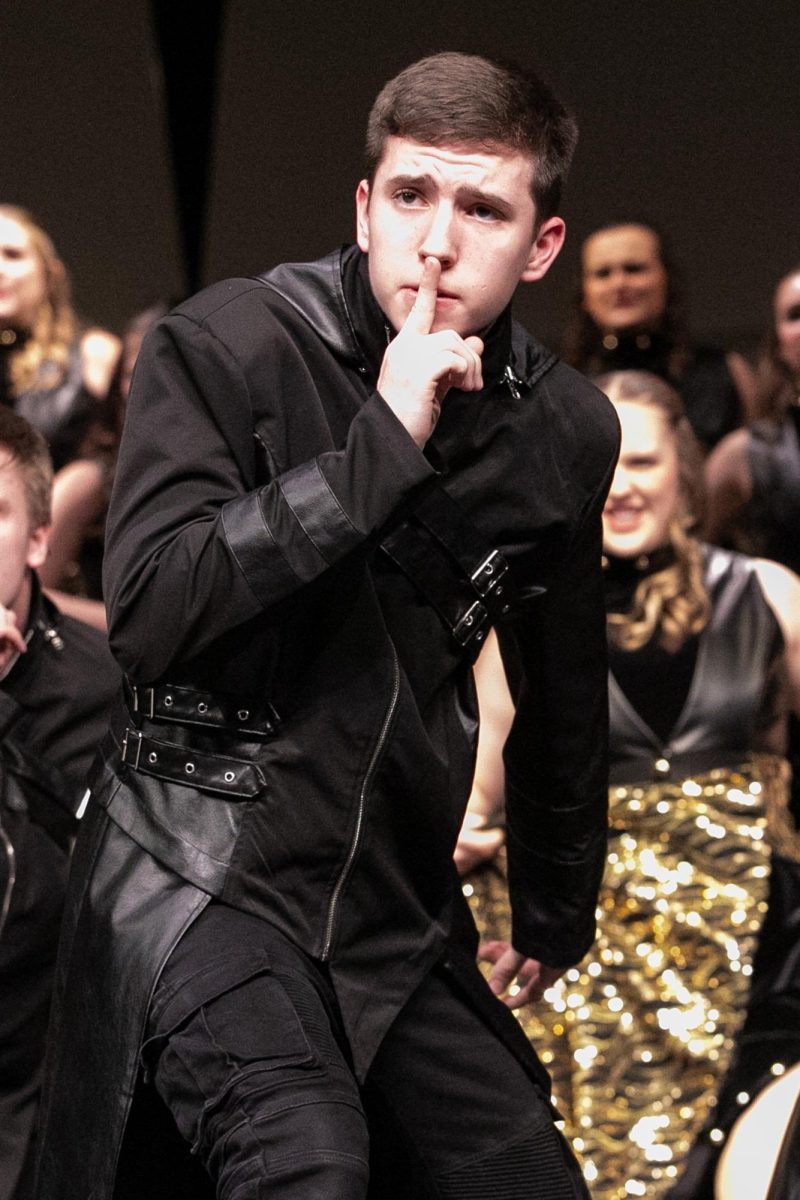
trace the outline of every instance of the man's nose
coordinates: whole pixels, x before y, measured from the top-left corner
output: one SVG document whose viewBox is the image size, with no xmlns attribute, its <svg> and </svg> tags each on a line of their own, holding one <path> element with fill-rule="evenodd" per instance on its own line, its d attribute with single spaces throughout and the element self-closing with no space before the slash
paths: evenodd
<svg viewBox="0 0 800 1200">
<path fill-rule="evenodd" d="M 454 214 L 449 206 L 440 204 L 434 210 L 419 249 L 419 255 L 423 260 L 428 257 L 434 257 L 438 259 L 444 269 L 453 264 L 457 255 L 456 243 L 457 241 Z"/>
</svg>

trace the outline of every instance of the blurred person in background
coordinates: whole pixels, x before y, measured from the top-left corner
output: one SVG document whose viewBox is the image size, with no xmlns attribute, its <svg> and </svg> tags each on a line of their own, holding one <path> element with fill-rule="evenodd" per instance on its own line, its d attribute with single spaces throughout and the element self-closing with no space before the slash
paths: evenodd
<svg viewBox="0 0 800 1200">
<path fill-rule="evenodd" d="M 69 847 L 91 760 L 106 726 L 120 676 L 102 633 L 62 614 L 40 588 L 37 573 L 47 556 L 52 468 L 45 439 L 20 416 L 0 406 L 0 1200 L 28 1200 L 35 1119 L 57 941 L 66 880 Z"/>
<path fill-rule="evenodd" d="M 105 522 L 132 374 L 145 333 L 179 301 L 158 300 L 129 320 L 122 334 L 120 355 L 110 384 L 102 422 L 102 439 L 92 456 L 67 465 L 57 476 L 54 503 L 54 520 L 47 559 L 40 572 L 42 583 L 49 587 L 69 586 L 92 600 L 102 600 L 102 568 Z M 102 629 L 106 629 L 105 610 L 100 604 L 96 613 L 88 605 L 74 614 Z"/>
<path fill-rule="evenodd" d="M 562 355 L 569 364 L 591 376 L 615 370 L 636 369 L 652 371 L 677 389 L 696 436 L 706 451 L 751 417 L 754 397 L 753 375 L 750 366 L 739 353 L 726 353 L 716 347 L 693 344 L 689 337 L 679 277 L 663 235 L 647 223 L 636 220 L 604 224 L 587 237 L 583 243 L 581 286 L 565 336 Z"/>
<path fill-rule="evenodd" d="M 748 428 L 735 431 L 725 438 L 707 460 L 708 511 L 705 528 L 708 539 L 780 561 L 795 571 L 800 571 L 800 266 L 781 279 L 774 293 L 772 319 L 757 366 L 756 421 Z"/>
<path fill-rule="evenodd" d="M 775 560 L 800 574 L 800 267 L 796 267 L 780 280 L 774 293 L 772 318 L 757 365 L 756 419 L 749 427 L 732 432 L 715 449 L 705 464 L 708 503 L 704 532 L 709 541 Z M 790 718 L 789 756 L 793 771 L 792 804 L 796 821 L 800 815 L 800 721 Z"/>
<path fill-rule="evenodd" d="M 56 474 L 54 479 L 50 561 L 43 569 L 44 585 L 68 591 L 81 591 L 69 552 L 75 540 L 75 530 L 87 527 L 107 487 L 105 476 L 109 438 L 108 392 L 120 355 L 119 339 L 103 329 L 82 326 L 72 306 L 68 273 L 49 236 L 24 208 L 0 204 L 0 402 L 21 415 L 46 437 Z M 102 607 L 65 601 L 71 612 L 98 625 L 104 625 Z"/>
<path fill-rule="evenodd" d="M 775 1075 L 800 1058 L 800 841 L 787 812 L 786 717 L 800 709 L 800 580 L 783 566 L 703 544 L 691 533 L 703 507 L 701 455 L 675 391 L 652 374 L 629 371 L 597 380 L 614 404 L 622 426 L 622 449 L 603 515 L 610 666 L 610 854 L 598 909 L 599 936 L 595 950 L 544 998 L 550 1002 L 522 1020 L 553 1075 L 554 1094 L 596 1200 L 619 1200 L 630 1195 L 677 1200 L 711 1200 L 716 1158 L 736 1117 Z M 480 752 L 475 787 L 457 856 L 464 868 L 488 861 L 465 878 L 465 890 L 484 939 L 482 954 L 492 962 L 508 937 L 502 854 L 502 766 L 496 751 Z M 476 671 L 484 737 L 492 719 L 494 747 L 503 743 L 510 702 L 499 657 Z"/>
</svg>

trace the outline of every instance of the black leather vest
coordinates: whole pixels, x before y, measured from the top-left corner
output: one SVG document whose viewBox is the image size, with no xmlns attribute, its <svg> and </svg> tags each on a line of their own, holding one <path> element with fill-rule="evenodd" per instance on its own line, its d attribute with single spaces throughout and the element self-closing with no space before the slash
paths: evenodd
<svg viewBox="0 0 800 1200">
<path fill-rule="evenodd" d="M 65 377 L 60 384 L 51 388 L 42 387 L 29 390 L 18 396 L 14 402 L 15 411 L 41 432 L 48 442 L 55 469 L 59 469 L 77 457 L 86 433 L 93 400 L 83 384 L 79 345 L 75 343 L 71 348 Z"/>
<path fill-rule="evenodd" d="M 611 783 L 677 778 L 744 761 L 757 740 L 758 731 L 770 720 L 775 701 L 775 666 L 784 642 L 776 619 L 761 590 L 750 559 L 716 547 L 705 547 L 705 581 L 712 603 L 712 617 L 700 636 L 696 667 L 685 704 L 666 742 L 662 742 L 635 711 L 612 674 L 609 678 Z"/>
</svg>

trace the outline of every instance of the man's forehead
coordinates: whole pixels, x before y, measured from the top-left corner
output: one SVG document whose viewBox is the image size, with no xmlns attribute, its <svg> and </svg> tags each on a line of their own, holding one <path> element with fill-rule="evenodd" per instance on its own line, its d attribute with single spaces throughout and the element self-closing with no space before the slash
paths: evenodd
<svg viewBox="0 0 800 1200">
<path fill-rule="evenodd" d="M 472 179 L 501 176 L 508 179 L 512 177 L 524 179 L 528 187 L 532 181 L 535 163 L 529 152 L 501 143 L 449 143 L 441 145 L 424 143 L 393 135 L 387 137 L 376 174 L 418 173 L 422 174 L 431 173 L 454 177 L 461 174 Z"/>
</svg>

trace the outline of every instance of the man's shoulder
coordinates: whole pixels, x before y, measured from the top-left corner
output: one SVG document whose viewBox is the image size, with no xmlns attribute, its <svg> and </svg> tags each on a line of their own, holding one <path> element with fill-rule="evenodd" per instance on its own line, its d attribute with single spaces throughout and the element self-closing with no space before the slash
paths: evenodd
<svg viewBox="0 0 800 1200">
<path fill-rule="evenodd" d="M 607 435 L 615 444 L 619 439 L 619 423 L 615 408 L 604 393 L 587 377 L 559 359 L 554 365 L 548 382 L 552 394 L 562 401 L 576 426 L 591 429 L 594 434 Z"/>
<path fill-rule="evenodd" d="M 173 310 L 173 315 L 185 317 L 199 324 L 203 324 L 222 316 L 232 307 L 240 313 L 251 308 L 261 311 L 266 307 L 281 312 L 286 312 L 286 305 L 308 317 L 314 315 L 305 310 L 328 307 L 332 298 L 340 289 L 339 279 L 341 251 L 335 251 L 316 261 L 283 263 L 250 277 L 234 277 L 214 283 L 189 298 Z"/>
<path fill-rule="evenodd" d="M 268 300 L 267 291 L 262 280 L 256 278 L 240 277 L 233 277 L 212 284 L 185 300 L 170 313 L 169 317 L 185 318 L 197 325 L 204 325 L 222 317 L 232 306 L 240 314 L 248 309 L 263 305 Z"/>
<path fill-rule="evenodd" d="M 577 437 L 582 441 L 595 441 L 600 449 L 606 448 L 615 454 L 619 439 L 619 424 L 615 409 L 606 396 L 584 375 L 565 363 L 515 321 L 513 347 L 515 368 L 547 410 L 554 434 L 560 429 L 571 439 Z"/>
</svg>

